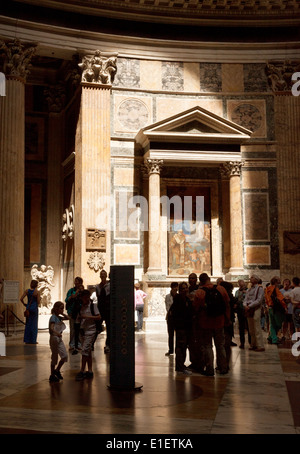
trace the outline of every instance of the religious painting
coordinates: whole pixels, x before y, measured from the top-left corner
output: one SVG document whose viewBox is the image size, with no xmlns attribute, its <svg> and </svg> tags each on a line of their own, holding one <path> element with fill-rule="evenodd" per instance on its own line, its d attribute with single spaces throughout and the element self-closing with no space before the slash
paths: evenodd
<svg viewBox="0 0 300 454">
<path fill-rule="evenodd" d="M 208 188 L 194 186 L 186 187 L 168 187 L 167 193 L 170 201 L 174 200 L 175 196 L 180 198 L 182 202 L 182 211 L 170 204 L 168 238 L 168 274 L 173 276 L 188 275 L 193 272 L 197 274 L 204 272 L 211 273 L 211 230 L 210 207 L 210 189 Z M 191 201 L 192 208 L 189 210 L 186 205 L 187 201 Z"/>
</svg>

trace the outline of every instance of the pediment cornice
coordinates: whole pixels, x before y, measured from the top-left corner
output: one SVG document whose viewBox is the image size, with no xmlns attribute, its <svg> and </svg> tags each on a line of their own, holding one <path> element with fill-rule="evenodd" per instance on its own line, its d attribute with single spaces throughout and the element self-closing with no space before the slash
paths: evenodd
<svg viewBox="0 0 300 454">
<path fill-rule="evenodd" d="M 170 142 L 179 143 L 228 143 L 241 144 L 250 139 L 252 132 L 249 130 L 235 123 L 197 106 L 173 116 L 148 126 L 140 130 L 136 137 L 136 142 L 144 148 L 151 146 L 151 142 L 156 142 L 165 143 Z"/>
</svg>

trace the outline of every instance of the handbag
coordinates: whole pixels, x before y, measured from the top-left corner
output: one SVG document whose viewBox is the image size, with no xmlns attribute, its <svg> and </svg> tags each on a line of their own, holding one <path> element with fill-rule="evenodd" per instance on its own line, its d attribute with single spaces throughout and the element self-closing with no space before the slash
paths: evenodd
<svg viewBox="0 0 300 454">
<path fill-rule="evenodd" d="M 27 318 L 28 318 L 30 314 L 29 309 L 30 306 L 32 302 L 33 298 L 33 293 L 30 300 L 30 301 L 25 311 L 24 312 L 24 317 Z"/>
<path fill-rule="evenodd" d="M 27 318 L 29 317 L 29 311 L 27 308 L 24 312 L 24 317 Z"/>
<path fill-rule="evenodd" d="M 246 317 L 251 318 L 255 317 L 254 316 L 255 310 L 255 306 L 254 308 L 250 308 L 246 311 L 245 312 Z"/>
</svg>

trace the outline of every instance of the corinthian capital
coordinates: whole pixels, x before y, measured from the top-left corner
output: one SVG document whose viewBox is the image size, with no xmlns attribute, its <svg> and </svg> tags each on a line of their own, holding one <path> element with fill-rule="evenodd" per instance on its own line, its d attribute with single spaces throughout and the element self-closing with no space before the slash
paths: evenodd
<svg viewBox="0 0 300 454">
<path fill-rule="evenodd" d="M 163 165 L 163 160 L 151 159 L 146 159 L 145 161 L 145 165 L 148 171 L 148 173 L 149 175 L 155 173 L 159 175 Z"/>
<path fill-rule="evenodd" d="M 266 72 L 269 84 L 271 88 L 274 92 L 290 91 L 293 85 L 292 78 L 293 73 L 300 71 L 300 61 L 295 61 L 286 60 L 282 61 L 269 61 L 266 66 Z"/>
<path fill-rule="evenodd" d="M 220 171 L 222 176 L 224 177 L 239 176 L 241 175 L 241 169 L 244 164 L 244 162 L 238 161 L 232 162 L 234 161 L 230 162 L 227 162 L 221 165 Z"/>
<path fill-rule="evenodd" d="M 92 83 L 102 85 L 110 85 L 113 83 L 114 77 L 117 71 L 117 54 L 108 54 L 98 50 L 92 55 L 88 55 L 84 56 L 82 62 L 78 65 L 82 70 L 82 83 Z"/>
<path fill-rule="evenodd" d="M 26 80 L 28 73 L 29 75 L 30 62 L 36 50 L 36 45 L 29 45 L 25 46 L 17 38 L 12 41 L 8 42 L 0 41 L 0 50 L 5 56 L 4 71 L 7 77 L 18 78 Z"/>
</svg>

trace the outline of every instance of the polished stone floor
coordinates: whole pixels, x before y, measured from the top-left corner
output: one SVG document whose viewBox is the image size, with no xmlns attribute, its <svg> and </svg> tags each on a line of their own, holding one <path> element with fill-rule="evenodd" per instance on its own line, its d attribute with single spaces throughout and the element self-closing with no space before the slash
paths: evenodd
<svg viewBox="0 0 300 454">
<path fill-rule="evenodd" d="M 79 369 L 81 355 L 69 356 L 69 361 L 62 369 L 64 380 L 54 384 L 49 383 L 50 354 L 47 331 L 39 332 L 38 345 L 23 345 L 21 334 L 6 338 L 6 356 L 0 356 L 0 434 L 300 434 L 300 357 L 292 356 L 291 343 L 286 342 L 283 346 L 268 345 L 264 333 L 266 351 L 259 353 L 236 347 L 232 347 L 232 360 L 230 374 L 223 376 L 207 377 L 197 374 L 190 376 L 178 375 L 174 369 L 175 356 L 166 357 L 167 337 L 164 329 L 156 330 L 147 329 L 146 333 L 135 333 L 135 379 L 142 387 L 140 391 L 116 391 L 109 389 L 109 356 L 103 353 L 104 333 L 99 337 L 95 345 L 94 356 L 94 379 L 76 383 L 75 376 Z M 68 333 L 63 339 L 68 346 Z M 240 343 L 237 335 L 235 341 Z"/>
</svg>

